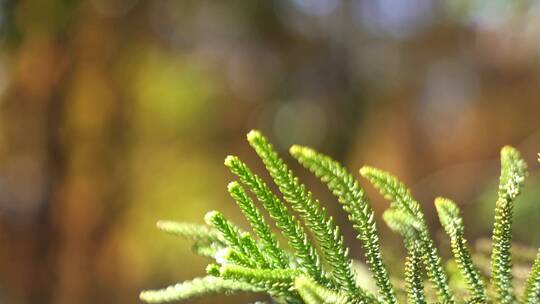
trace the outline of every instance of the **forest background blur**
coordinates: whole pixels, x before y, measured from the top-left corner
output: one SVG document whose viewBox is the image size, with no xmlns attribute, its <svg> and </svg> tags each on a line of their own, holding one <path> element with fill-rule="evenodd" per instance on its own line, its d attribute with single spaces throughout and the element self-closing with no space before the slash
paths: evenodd
<svg viewBox="0 0 540 304">
<path fill-rule="evenodd" d="M 237 154 L 262 174 L 262 166 L 244 139 L 250 128 L 262 129 L 300 177 L 314 191 L 344 229 L 353 256 L 362 261 L 360 246 L 340 207 L 326 189 L 287 155 L 287 148 L 294 143 L 311 146 L 343 162 L 356 175 L 360 165 L 369 164 L 391 171 L 408 183 L 426 211 L 430 225 L 440 233 L 432 202 L 437 194 L 455 199 L 464 209 L 468 237 L 472 240 L 490 236 L 499 166 L 498 152 L 505 143 L 518 146 L 531 166 L 531 176 L 516 209 L 516 241 L 539 247 L 540 241 L 540 179 L 535 158 L 540 149 L 540 1 L 471 0 L 276 0 L 270 1 L 152 0 L 44 0 L 0 1 L 0 303 L 136 303 L 140 289 L 156 288 L 204 274 L 205 259 L 191 255 L 188 243 L 155 230 L 155 221 L 165 219 L 201 222 L 206 210 L 218 209 L 241 224 L 245 223 L 225 188 L 232 177 L 222 165 L 226 154 Z M 380 223 L 386 261 L 400 260 L 401 242 Z M 255 298 L 243 295 L 191 301 L 200 304 L 219 299 L 223 303 L 236 303 Z M 363 181 L 379 217 L 387 204 Z M 390 272 L 399 276 L 403 270 L 396 267 Z"/>
</svg>

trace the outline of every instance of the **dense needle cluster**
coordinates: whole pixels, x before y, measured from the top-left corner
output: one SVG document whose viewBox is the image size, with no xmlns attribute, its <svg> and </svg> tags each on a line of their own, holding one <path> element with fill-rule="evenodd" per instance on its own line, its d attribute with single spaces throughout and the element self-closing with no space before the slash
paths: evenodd
<svg viewBox="0 0 540 304">
<path fill-rule="evenodd" d="M 540 250 L 524 285 L 522 295 L 517 297 L 513 282 L 511 253 L 513 204 L 520 191 L 527 173 L 525 163 L 516 149 L 506 146 L 501 151 L 501 175 L 493 231 L 491 261 L 491 279 L 487 278 L 474 265 L 473 258 L 464 235 L 464 226 L 458 206 L 448 198 L 436 198 L 435 204 L 442 226 L 449 237 L 454 260 L 466 290 L 465 299 L 458 299 L 450 287 L 448 273 L 428 229 L 421 207 L 404 184 L 387 172 L 371 167 L 360 168 L 360 175 L 369 181 L 390 203 L 390 208 L 384 212 L 383 218 L 390 228 L 401 235 L 408 254 L 405 261 L 403 284 L 394 285 L 383 261 L 374 213 L 367 196 L 354 177 L 336 161 L 307 147 L 292 146 L 289 153 L 303 166 L 322 180 L 337 198 L 352 224 L 365 254 L 365 259 L 377 288 L 374 292 L 358 284 L 356 271 L 345 247 L 340 229 L 322 205 L 298 179 L 274 150 L 272 146 L 259 131 L 251 131 L 247 136 L 249 143 L 261 159 L 280 192 L 280 197 L 238 157 L 228 155 L 224 164 L 239 179 L 228 184 L 228 191 L 250 224 L 252 232 L 243 230 L 215 210 L 205 215 L 206 225 L 161 221 L 157 225 L 159 229 L 192 240 L 194 252 L 214 260 L 207 266 L 207 276 L 180 283 L 160 290 L 143 291 L 139 297 L 147 303 L 163 303 L 218 293 L 254 292 L 268 294 L 273 303 L 341 304 L 350 303 L 375 304 L 394 304 L 402 301 L 414 304 L 428 303 L 430 299 L 439 303 L 518 303 L 529 304 L 540 303 Z M 279 243 L 271 225 L 275 225 L 288 244 Z M 266 221 L 265 212 L 273 221 Z M 424 288 L 427 282 L 432 288 Z"/>
</svg>

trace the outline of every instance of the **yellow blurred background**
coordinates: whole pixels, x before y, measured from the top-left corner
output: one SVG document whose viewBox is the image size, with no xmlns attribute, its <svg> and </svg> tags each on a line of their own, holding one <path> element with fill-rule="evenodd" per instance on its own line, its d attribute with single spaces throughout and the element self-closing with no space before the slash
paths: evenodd
<svg viewBox="0 0 540 304">
<path fill-rule="evenodd" d="M 393 172 L 409 184 L 416 198 L 420 200 L 443 247 L 445 241 L 431 204 L 437 194 L 453 198 L 465 209 L 468 238 L 489 237 L 499 168 L 497 159 L 500 148 L 507 143 L 520 148 L 531 167 L 531 177 L 516 210 L 516 240 L 528 245 L 540 245 L 540 229 L 531 229 L 540 222 L 540 183 L 535 156 L 540 150 L 540 1 L 524 0 L 282 0 L 260 1 L 163 0 L 36 0 L 16 1 L 0 0 L 0 303 L 137 303 L 140 289 L 157 288 L 204 274 L 205 259 L 191 255 L 188 243 L 156 231 L 155 222 L 160 219 L 201 222 L 206 210 L 218 209 L 241 224 L 245 224 L 225 188 L 232 177 L 222 165 L 226 154 L 237 154 L 261 174 L 265 171 L 245 141 L 245 135 L 252 127 L 264 131 L 304 183 L 308 184 L 343 228 L 353 256 L 361 260 L 361 248 L 337 202 L 316 179 L 298 166 L 286 153 L 293 142 L 311 146 L 343 162 L 355 175 L 362 164 L 370 164 Z M 379 222 L 387 259 L 400 261 L 400 241 Z M 199 299 L 189 303 L 245 303 L 257 297 L 242 296 Z M 388 206 L 363 179 L 378 215 Z"/>
</svg>

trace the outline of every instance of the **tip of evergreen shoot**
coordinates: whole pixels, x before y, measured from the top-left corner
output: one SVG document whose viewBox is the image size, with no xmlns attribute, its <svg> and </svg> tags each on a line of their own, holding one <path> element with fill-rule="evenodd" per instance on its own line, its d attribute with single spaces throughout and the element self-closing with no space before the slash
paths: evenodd
<svg viewBox="0 0 540 304">
<path fill-rule="evenodd" d="M 305 156 L 309 156 L 314 154 L 316 152 L 310 148 L 298 145 L 292 145 L 289 150 L 290 154 L 294 156 L 301 156 L 301 155 Z"/>
<path fill-rule="evenodd" d="M 505 145 L 501 150 L 501 154 L 518 154 L 519 152 L 513 147 L 509 145 Z"/>
<path fill-rule="evenodd" d="M 156 222 L 156 226 L 158 230 L 166 232 L 170 232 L 175 230 L 179 224 L 180 223 L 172 221 L 164 220 L 160 220 Z"/>
<path fill-rule="evenodd" d="M 440 197 L 436 197 L 434 203 L 435 201 L 435 205 L 442 204 L 444 204 L 444 202 L 450 200 L 444 197 L 438 196 Z"/>
<path fill-rule="evenodd" d="M 302 153 L 302 146 L 296 145 L 292 145 L 289 149 L 290 154 L 293 155 L 297 155 Z"/>
<path fill-rule="evenodd" d="M 363 166 L 359 171 L 361 176 L 365 177 L 369 175 L 376 170 L 375 168 L 368 166 Z"/>
<path fill-rule="evenodd" d="M 261 132 L 257 130 L 251 130 L 247 135 L 247 139 L 250 143 L 251 142 L 255 140 L 263 137 Z"/>
<path fill-rule="evenodd" d="M 397 215 L 398 211 L 396 209 L 390 208 L 383 212 L 382 217 L 385 222 L 389 228 L 393 231 L 398 233 L 403 234 L 404 224 L 400 217 L 398 216 Z"/>
<path fill-rule="evenodd" d="M 383 212 L 383 219 L 391 230 L 398 233 L 407 238 L 414 237 L 415 232 L 422 229 L 421 227 L 421 223 L 413 217 L 400 209 L 393 208 L 389 208 Z"/>
<path fill-rule="evenodd" d="M 523 160 L 520 152 L 515 148 L 511 146 L 507 145 L 501 149 L 501 158 L 503 162 L 506 162 L 510 164 L 515 163 L 515 166 L 516 164 L 518 170 L 522 171 L 526 171 L 527 167 L 527 165 L 524 160 Z M 527 174 L 524 172 L 518 172 L 525 175 Z"/>
<path fill-rule="evenodd" d="M 457 210 L 457 208 L 454 202 L 451 200 L 447 198 L 441 197 L 437 197 L 435 200 L 435 205 L 437 209 L 442 209 L 449 210 L 446 212 L 450 213 L 455 214 Z"/>
<path fill-rule="evenodd" d="M 151 303 L 159 303 L 163 302 L 161 301 L 164 295 L 168 289 L 163 289 L 165 290 L 146 290 L 139 293 L 139 298 L 142 302 Z"/>
<path fill-rule="evenodd" d="M 225 158 L 224 163 L 226 167 L 231 167 L 233 163 L 237 158 L 238 157 L 231 155 L 229 155 Z"/>
<path fill-rule="evenodd" d="M 517 196 L 519 193 L 524 181 L 526 176 L 528 175 L 527 170 L 527 164 L 523 159 L 520 152 L 516 149 L 510 146 L 504 146 L 501 151 L 501 164 L 502 170 L 500 187 L 510 187 L 507 191 L 513 192 L 513 196 Z M 509 183 L 514 184 L 512 188 L 508 183 Z"/>
<path fill-rule="evenodd" d="M 167 225 L 168 221 L 162 220 L 158 220 L 156 223 L 156 225 L 157 229 L 162 230 L 164 230 Z"/>
<path fill-rule="evenodd" d="M 449 218 L 453 218 L 459 216 L 459 210 L 453 201 L 449 199 L 441 197 L 437 197 L 435 200 L 435 204 L 437 212 L 438 212 L 440 217 L 444 219 Z"/>
<path fill-rule="evenodd" d="M 232 181 L 227 185 L 227 189 L 229 192 L 233 192 L 234 190 L 239 188 L 240 186 L 240 184 L 236 181 Z"/>
<path fill-rule="evenodd" d="M 204 221 L 209 225 L 212 225 L 213 220 L 217 217 L 215 216 L 219 216 L 220 213 L 218 211 L 212 210 L 214 211 L 207 212 L 204 217 Z"/>
<path fill-rule="evenodd" d="M 437 211 L 439 218 L 443 227 L 452 237 L 456 232 L 460 232 L 462 223 L 461 224 L 460 210 L 452 200 L 445 198 L 441 197 L 437 197 L 435 200 L 436 211 Z"/>
<path fill-rule="evenodd" d="M 144 302 L 148 302 L 150 300 L 148 296 L 149 293 L 147 291 L 143 291 L 139 293 L 139 299 Z"/>
</svg>

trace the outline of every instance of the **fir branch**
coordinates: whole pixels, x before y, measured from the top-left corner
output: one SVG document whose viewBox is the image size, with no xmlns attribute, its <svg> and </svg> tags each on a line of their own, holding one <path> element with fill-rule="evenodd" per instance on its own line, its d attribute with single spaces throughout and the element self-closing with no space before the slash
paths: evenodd
<svg viewBox="0 0 540 304">
<path fill-rule="evenodd" d="M 264 218 L 254 203 L 241 186 L 236 182 L 231 182 L 228 186 L 228 190 L 230 194 L 235 200 L 245 216 L 248 220 L 253 230 L 257 235 L 261 241 L 267 255 L 270 265 L 274 268 L 286 268 L 288 264 L 285 253 L 279 246 L 275 236 L 271 231 L 269 225 L 265 222 Z M 235 161 L 228 157 L 225 161 L 226 164 Z"/>
<path fill-rule="evenodd" d="M 424 257 L 424 261 L 429 278 L 435 287 L 438 298 L 441 302 L 450 304 L 455 302 L 454 297 L 449 287 L 447 275 L 443 269 L 441 260 L 436 247 L 430 235 L 419 204 L 414 199 L 406 186 L 395 177 L 389 173 L 375 168 L 366 166 L 360 169 L 360 174 L 371 182 L 387 200 L 389 200 L 394 208 L 400 209 L 416 220 L 420 225 L 418 232 L 418 237 L 423 247 Z"/>
<path fill-rule="evenodd" d="M 446 232 L 450 236 L 452 250 L 455 260 L 462 275 L 465 279 L 467 283 L 467 287 L 473 299 L 476 299 L 482 302 L 487 302 L 486 286 L 474 264 L 465 238 L 464 237 L 464 225 L 461 217 L 459 208 L 449 199 L 439 197 L 435 201 L 435 205 L 442 225 Z"/>
<path fill-rule="evenodd" d="M 295 279 L 295 288 L 299 293 L 306 304 L 342 304 L 355 303 L 356 301 L 352 300 L 345 295 L 335 292 L 324 287 L 311 280 L 310 278 L 302 276 Z"/>
<path fill-rule="evenodd" d="M 390 281 L 388 273 L 383 261 L 381 251 L 376 223 L 374 217 L 374 212 L 364 191 L 359 185 L 355 178 L 343 167 L 339 163 L 327 156 L 317 152 L 311 148 L 294 145 L 290 149 L 290 154 L 294 157 L 305 167 L 326 183 L 330 191 L 336 196 L 346 212 L 349 213 L 349 217 L 354 227 L 359 234 L 357 238 L 361 241 L 365 252 L 365 256 L 381 294 L 387 303 L 396 303 L 396 296 Z"/>
<path fill-rule="evenodd" d="M 237 157 L 231 156 L 226 159 L 225 165 L 246 185 L 247 185 L 275 221 L 277 226 L 288 240 L 289 245 L 294 251 L 300 268 L 319 282 L 323 283 L 327 283 L 318 254 L 300 224 L 287 208 L 259 176 L 255 174 L 242 162 Z M 288 263 L 286 256 L 281 256 L 282 263 Z"/>
<path fill-rule="evenodd" d="M 256 131 L 251 131 L 247 136 L 250 144 L 262 160 L 287 202 L 301 215 L 307 225 L 314 234 L 322 250 L 325 260 L 332 268 L 332 276 L 340 286 L 350 292 L 365 295 L 365 292 L 360 289 L 356 286 L 354 274 L 351 265 L 351 261 L 348 257 L 348 252 L 343 243 L 343 239 L 339 227 L 335 226 L 332 217 L 328 217 L 324 208 L 321 208 L 319 201 L 312 198 L 311 192 L 307 191 L 304 185 L 299 183 L 298 178 L 294 176 L 292 172 L 274 150 L 272 146 L 260 132 Z"/>
<path fill-rule="evenodd" d="M 207 276 L 202 278 L 197 278 L 158 290 L 151 290 L 140 292 L 140 299 L 145 302 L 150 303 L 160 303 L 178 301 L 211 294 L 224 293 L 247 292 L 263 292 L 264 289 L 254 286 L 248 283 L 224 279 L 211 276 Z"/>
<path fill-rule="evenodd" d="M 526 304 L 536 304 L 540 302 L 540 251 L 539 249 L 536 258 L 526 281 L 525 289 L 521 303 Z"/>
<path fill-rule="evenodd" d="M 493 230 L 493 248 L 491 261 L 492 263 L 492 283 L 495 287 L 497 292 L 497 300 L 502 304 L 509 304 L 515 302 L 515 296 L 513 292 L 511 268 L 512 266 L 510 249 L 512 238 L 512 223 L 513 205 L 516 198 L 520 193 L 526 174 L 526 164 L 521 158 L 520 153 L 512 147 L 506 146 L 501 151 L 501 174 L 498 194 L 498 198 L 495 209 L 495 220 Z"/>
</svg>

